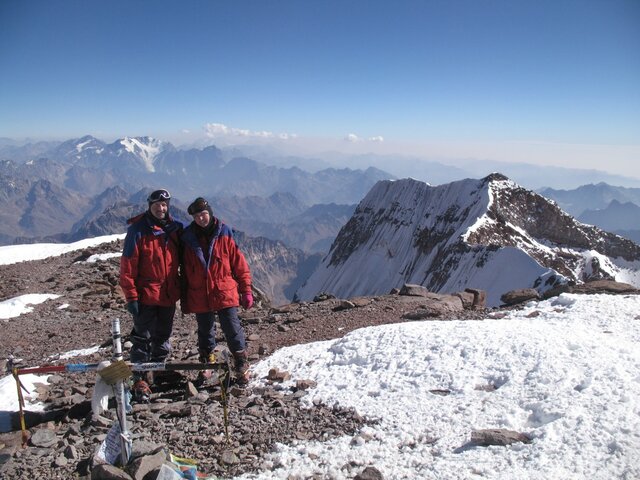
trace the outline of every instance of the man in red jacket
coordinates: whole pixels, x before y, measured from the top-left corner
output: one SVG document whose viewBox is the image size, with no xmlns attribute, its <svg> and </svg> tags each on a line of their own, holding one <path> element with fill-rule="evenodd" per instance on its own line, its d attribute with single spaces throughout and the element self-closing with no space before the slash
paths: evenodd
<svg viewBox="0 0 640 480">
<path fill-rule="evenodd" d="M 247 384 L 249 377 L 245 335 L 236 310 L 240 304 L 246 309 L 250 309 L 253 304 L 250 270 L 244 256 L 235 242 L 232 230 L 213 215 L 210 205 L 204 198 L 198 197 L 188 208 L 188 213 L 195 219 L 184 231 L 182 236 L 183 254 L 183 270 L 186 290 L 182 298 L 182 310 L 186 313 L 195 313 L 198 326 L 198 344 L 201 361 L 207 362 L 215 346 L 215 314 L 217 314 L 229 348 L 234 357 L 236 382 L 240 384 Z"/>
<path fill-rule="evenodd" d="M 183 227 L 182 223 L 172 219 L 168 212 L 171 195 L 167 190 L 157 190 L 149 194 L 147 211 L 129 220 L 120 267 L 120 285 L 127 302 L 127 309 L 133 316 L 132 348 L 130 354 L 130 360 L 135 363 L 148 362 L 165 362 L 171 350 L 170 340 L 176 303 L 180 296 L 179 265 L 179 236 Z M 151 391 L 149 385 L 150 375 L 146 380 L 140 375 L 135 375 L 133 389 L 134 400 L 141 402 L 148 401 Z"/>
</svg>

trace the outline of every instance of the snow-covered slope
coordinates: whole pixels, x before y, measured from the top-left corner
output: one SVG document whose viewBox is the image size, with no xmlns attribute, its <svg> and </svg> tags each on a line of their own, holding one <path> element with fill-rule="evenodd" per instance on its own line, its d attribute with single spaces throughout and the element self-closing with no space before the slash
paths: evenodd
<svg viewBox="0 0 640 480">
<path fill-rule="evenodd" d="M 140 161 L 148 172 L 155 172 L 154 161 L 157 155 L 161 152 L 165 145 L 164 143 L 151 137 L 126 137 L 115 142 L 121 146 L 116 150 L 118 155 L 129 154 Z"/>
<path fill-rule="evenodd" d="M 422 182 L 410 179 L 378 182 L 358 206 L 353 216 L 340 232 L 320 266 L 297 293 L 298 298 L 306 300 L 323 291 L 344 298 L 360 295 L 382 294 L 405 283 L 421 284 L 435 292 L 452 292 L 470 288 L 487 290 L 487 305 L 498 305 L 502 294 L 512 289 L 534 287 L 543 292 L 561 283 L 599 278 L 612 278 L 640 286 L 640 247 L 631 242 L 593 227 L 580 224 L 551 201 L 519 186 L 500 174 L 493 174 L 481 180 L 468 179 L 434 187 Z"/>
</svg>

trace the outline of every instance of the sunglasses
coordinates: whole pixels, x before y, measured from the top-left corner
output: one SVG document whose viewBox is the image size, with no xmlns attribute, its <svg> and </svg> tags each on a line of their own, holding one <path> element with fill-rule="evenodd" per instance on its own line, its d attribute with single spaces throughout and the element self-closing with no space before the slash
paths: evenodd
<svg viewBox="0 0 640 480">
<path fill-rule="evenodd" d="M 152 203 L 160 201 L 166 201 L 171 199 L 171 197 L 170 193 L 166 190 L 156 190 L 149 195 L 147 199 L 147 203 Z"/>
</svg>

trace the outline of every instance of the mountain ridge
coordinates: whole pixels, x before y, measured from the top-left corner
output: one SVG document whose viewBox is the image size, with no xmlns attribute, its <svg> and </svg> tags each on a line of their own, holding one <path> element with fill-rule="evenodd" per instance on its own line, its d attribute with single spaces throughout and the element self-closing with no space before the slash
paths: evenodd
<svg viewBox="0 0 640 480">
<path fill-rule="evenodd" d="M 516 184 L 502 174 L 492 174 L 480 180 L 467 179 L 433 187 L 413 179 L 378 182 L 358 206 L 353 216 L 341 230 L 318 269 L 296 293 L 298 299 L 307 300 L 324 291 L 340 297 L 381 294 L 407 283 L 423 285 L 433 292 L 447 293 L 469 287 L 487 290 L 487 305 L 499 305 L 501 294 L 515 288 L 536 288 L 541 293 L 562 284 L 600 278 L 612 278 L 620 274 L 629 282 L 637 286 L 640 281 L 637 270 L 640 266 L 640 245 L 592 226 L 582 225 L 549 200 Z"/>
</svg>

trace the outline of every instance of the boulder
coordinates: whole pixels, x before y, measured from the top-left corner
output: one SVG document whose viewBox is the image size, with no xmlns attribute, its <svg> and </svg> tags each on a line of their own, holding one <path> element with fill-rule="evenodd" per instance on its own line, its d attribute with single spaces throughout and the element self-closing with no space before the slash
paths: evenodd
<svg viewBox="0 0 640 480">
<path fill-rule="evenodd" d="M 503 294 L 500 298 L 502 302 L 506 305 L 514 305 L 526 302 L 527 301 L 536 299 L 540 299 L 540 296 L 536 289 L 530 288 L 524 289 L 518 289 L 507 292 Z"/>
<path fill-rule="evenodd" d="M 583 284 L 574 286 L 569 290 L 573 293 L 583 293 L 587 294 L 604 293 L 615 293 L 619 294 L 632 293 L 637 293 L 640 291 L 630 284 L 619 282 L 612 280 L 594 280 L 596 281 L 587 282 Z"/>
<path fill-rule="evenodd" d="M 473 294 L 474 300 L 471 309 L 476 310 L 481 310 L 486 308 L 486 291 L 478 289 L 470 288 L 465 288 L 465 292 Z"/>
<path fill-rule="evenodd" d="M 462 301 L 458 296 L 452 295 L 439 295 L 430 293 L 430 298 L 417 310 L 404 314 L 402 318 L 413 320 L 420 320 L 430 318 L 434 318 L 461 311 L 464 309 Z"/>
<path fill-rule="evenodd" d="M 426 297 L 430 293 L 427 288 L 421 285 L 411 284 L 405 284 L 400 290 L 399 295 L 415 296 Z"/>
<path fill-rule="evenodd" d="M 453 294 L 461 299 L 463 306 L 463 308 L 468 310 L 472 309 L 474 300 L 474 296 L 472 293 L 465 291 L 461 292 L 457 292 Z"/>
<path fill-rule="evenodd" d="M 129 474 L 136 480 L 143 480 L 151 471 L 159 470 L 167 458 L 166 454 L 162 449 L 154 454 L 141 456 L 133 460 L 127 467 Z"/>
</svg>

